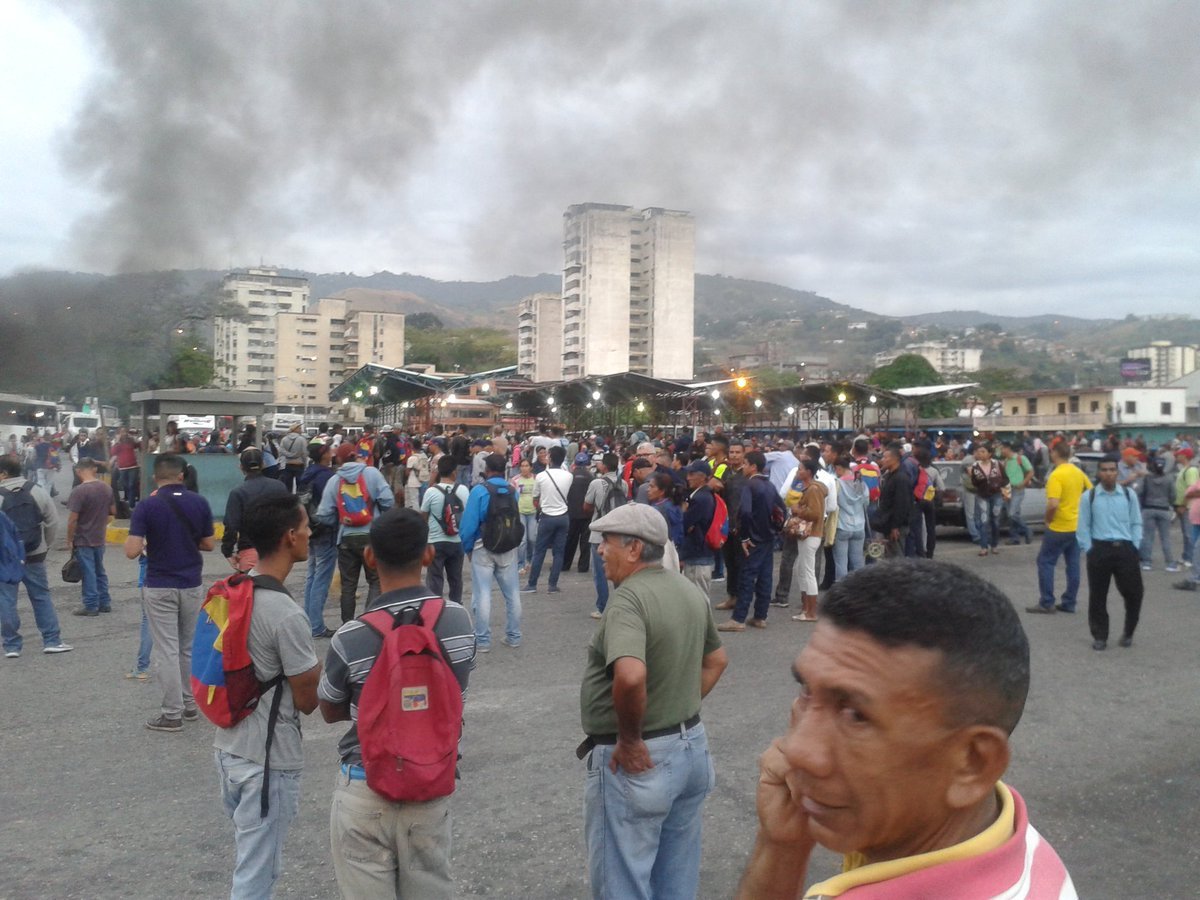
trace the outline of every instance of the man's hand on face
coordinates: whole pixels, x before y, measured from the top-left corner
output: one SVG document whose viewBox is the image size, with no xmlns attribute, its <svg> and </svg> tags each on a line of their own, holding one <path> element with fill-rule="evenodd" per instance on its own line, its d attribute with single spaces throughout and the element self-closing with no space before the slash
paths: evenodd
<svg viewBox="0 0 1200 900">
<path fill-rule="evenodd" d="M 808 814 L 800 805 L 802 793 L 795 781 L 796 775 L 792 771 L 781 748 L 782 738 L 776 738 L 760 758 L 760 774 L 756 794 L 756 802 L 761 831 L 764 837 L 773 843 L 793 845 L 799 848 L 816 844 L 809 832 Z"/>
<path fill-rule="evenodd" d="M 636 775 L 653 768 L 651 757 L 644 741 L 624 742 L 618 739 L 608 766 L 615 775 L 619 766 L 628 775 Z"/>
</svg>

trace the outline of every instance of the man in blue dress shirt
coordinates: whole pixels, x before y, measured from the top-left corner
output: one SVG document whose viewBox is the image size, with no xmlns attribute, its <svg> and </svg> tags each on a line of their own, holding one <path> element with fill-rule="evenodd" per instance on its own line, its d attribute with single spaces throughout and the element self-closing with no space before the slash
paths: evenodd
<svg viewBox="0 0 1200 900">
<path fill-rule="evenodd" d="M 1094 639 L 1093 650 L 1106 650 L 1109 628 L 1107 598 L 1110 581 L 1114 580 L 1125 604 L 1125 623 L 1119 646 L 1129 647 L 1138 622 L 1143 598 L 1143 586 L 1138 553 L 1142 537 L 1142 516 L 1137 498 L 1131 490 L 1118 484 L 1118 456 L 1111 454 L 1104 457 L 1098 467 L 1099 484 L 1081 497 L 1077 533 L 1078 545 L 1086 553 L 1089 585 L 1089 628 Z"/>
</svg>

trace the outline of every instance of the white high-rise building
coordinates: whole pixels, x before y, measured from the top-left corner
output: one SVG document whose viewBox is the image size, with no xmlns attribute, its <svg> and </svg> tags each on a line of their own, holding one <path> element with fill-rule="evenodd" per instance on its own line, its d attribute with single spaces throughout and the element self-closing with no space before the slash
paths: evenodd
<svg viewBox="0 0 1200 900">
<path fill-rule="evenodd" d="M 1148 347 L 1130 349 L 1126 355 L 1130 358 L 1150 360 L 1151 373 L 1147 383 L 1154 385 L 1163 386 L 1195 371 L 1197 367 L 1197 348 L 1190 345 L 1177 345 L 1169 341 L 1153 341 Z"/>
<path fill-rule="evenodd" d="M 300 313 L 308 307 L 309 287 L 307 279 L 280 275 L 274 269 L 252 268 L 245 271 L 228 273 L 222 281 L 222 291 L 225 301 L 241 308 L 240 315 L 214 318 L 214 357 L 216 365 L 216 381 L 228 389 L 237 390 L 275 392 L 276 316 L 280 313 Z"/>
<path fill-rule="evenodd" d="M 651 207 L 639 212 L 628 206 L 589 203 L 570 206 L 564 215 L 564 260 L 562 302 L 562 380 L 630 371 L 668 379 L 691 379 L 693 371 L 694 303 L 694 221 L 690 213 Z"/>
<path fill-rule="evenodd" d="M 561 380 L 562 375 L 563 334 L 562 323 L 563 297 L 550 293 L 540 293 L 523 298 L 518 306 L 518 374 L 536 382 Z"/>
</svg>

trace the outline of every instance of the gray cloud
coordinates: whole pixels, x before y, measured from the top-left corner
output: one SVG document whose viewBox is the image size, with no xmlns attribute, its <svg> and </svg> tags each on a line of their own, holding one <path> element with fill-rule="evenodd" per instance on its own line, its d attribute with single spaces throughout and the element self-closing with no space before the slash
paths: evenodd
<svg viewBox="0 0 1200 900">
<path fill-rule="evenodd" d="M 66 7 L 95 43 L 103 66 L 72 125 L 67 164 L 98 188 L 106 204 L 75 231 L 82 257 L 94 265 L 124 270 L 270 257 L 281 264 L 327 269 L 385 267 L 450 277 L 487 277 L 557 268 L 560 215 L 568 204 L 590 200 L 687 208 L 697 213 L 700 269 L 777 280 L 882 311 L 1007 303 L 1026 310 L 1067 303 L 1125 304 L 1117 309 L 1176 308 L 1197 296 L 1197 159 L 1200 5 L 1163 2 L 894 3 L 495 2 L 415 4 L 362 0 L 342 2 L 75 2 Z"/>
</svg>

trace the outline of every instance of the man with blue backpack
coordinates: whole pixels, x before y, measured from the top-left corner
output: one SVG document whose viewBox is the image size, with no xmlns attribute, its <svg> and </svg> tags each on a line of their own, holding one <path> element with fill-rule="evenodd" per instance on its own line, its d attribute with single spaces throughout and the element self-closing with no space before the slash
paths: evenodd
<svg viewBox="0 0 1200 900">
<path fill-rule="evenodd" d="M 0 578 L 0 630 L 5 658 L 19 658 L 22 652 L 23 644 L 16 604 L 19 584 L 24 584 L 43 640 L 43 653 L 50 654 L 69 652 L 74 648 L 61 640 L 59 622 L 53 606 L 45 562 L 57 525 L 57 517 L 53 502 L 46 490 L 22 476 L 22 465 L 14 456 L 0 457 L 0 510 L 9 523 L 0 523 L 3 548 L 0 557 L 3 561 L 4 577 Z"/>
<path fill-rule="evenodd" d="M 516 553 L 524 534 L 515 490 L 505 479 L 506 460 L 500 454 L 489 454 L 485 461 L 485 482 L 472 488 L 462 517 L 461 540 L 472 566 L 473 614 L 477 652 L 488 653 L 491 645 L 491 584 L 494 576 L 501 589 L 506 607 L 506 635 L 502 643 L 514 649 L 521 644 L 521 606 Z"/>
</svg>

